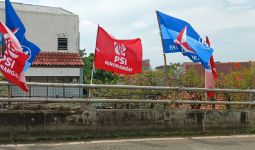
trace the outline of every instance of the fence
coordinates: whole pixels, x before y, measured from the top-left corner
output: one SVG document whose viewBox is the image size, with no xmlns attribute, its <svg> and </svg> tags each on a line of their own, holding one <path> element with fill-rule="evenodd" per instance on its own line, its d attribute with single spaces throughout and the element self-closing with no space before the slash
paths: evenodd
<svg viewBox="0 0 255 150">
<path fill-rule="evenodd" d="M 74 97 L 79 98 L 83 97 L 81 88 L 71 87 L 64 87 L 66 86 L 60 87 L 42 86 L 30 86 L 30 89 L 28 93 L 26 93 L 20 90 L 18 87 L 14 86 L 8 86 L 9 92 L 10 97 L 53 97 L 68 98 L 72 98 Z"/>
<path fill-rule="evenodd" d="M 177 107 L 182 108 L 186 103 L 188 107 L 200 108 L 202 104 L 203 105 L 212 105 L 209 107 L 215 108 L 215 105 L 222 106 L 227 108 L 231 108 L 230 105 L 237 105 L 244 108 L 249 108 L 255 104 L 255 90 L 229 89 L 212 89 L 198 88 L 176 87 L 145 86 L 119 85 L 83 84 L 76 84 L 54 83 L 35 83 L 31 82 L 27 83 L 30 88 L 29 93 L 17 96 L 11 91 L 15 87 L 7 82 L 0 82 L 0 102 L 5 103 L 15 102 L 16 103 L 26 102 L 47 103 L 90 103 L 95 104 L 96 107 L 101 108 L 149 108 L 168 108 Z M 60 96 L 54 92 L 50 94 L 47 90 L 47 94 L 42 95 L 38 96 L 35 92 L 42 93 L 40 89 L 62 89 L 62 96 Z M 80 96 L 66 95 L 66 89 L 78 89 L 79 92 L 84 91 L 78 95 Z M 208 100 L 205 93 L 209 91 L 214 91 L 216 94 L 215 99 Z M 34 89 L 38 89 L 36 91 L 30 92 Z"/>
</svg>

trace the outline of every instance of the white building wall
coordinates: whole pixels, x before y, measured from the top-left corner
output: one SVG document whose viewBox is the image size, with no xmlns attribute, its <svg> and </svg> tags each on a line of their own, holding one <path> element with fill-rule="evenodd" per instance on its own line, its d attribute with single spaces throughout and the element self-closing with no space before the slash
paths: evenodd
<svg viewBox="0 0 255 150">
<path fill-rule="evenodd" d="M 29 6 L 19 8 L 16 11 L 18 15 L 21 19 L 27 31 L 26 34 L 27 39 L 31 41 L 41 48 L 42 51 L 57 51 L 58 45 L 58 37 L 63 37 L 68 38 L 68 52 L 79 52 L 79 19 L 78 15 L 73 14 L 60 8 L 55 8 L 57 13 L 54 13 L 54 8 L 50 7 L 49 8 L 50 11 L 46 11 L 48 7 L 39 7 L 41 10 L 35 11 L 23 10 L 19 9 L 28 9 L 34 6 L 27 5 Z M 5 23 L 5 12 L 4 3 L 0 2 L 0 20 Z M 45 12 L 41 11 L 45 8 Z M 62 9 L 63 13 L 60 13 Z M 14 5 L 14 9 L 16 5 L 18 4 Z M 37 7 L 39 6 L 35 6 L 33 7 Z M 63 51 L 66 52 L 66 50 Z"/>
<path fill-rule="evenodd" d="M 51 76 L 55 77 L 53 76 L 64 77 L 71 77 L 75 76 L 79 77 L 80 75 L 80 70 L 82 69 L 78 68 L 44 68 L 33 67 L 29 68 L 25 75 L 28 76 L 32 77 L 32 76 L 36 77 L 47 76 Z"/>
<path fill-rule="evenodd" d="M 24 25 L 26 29 L 26 38 L 30 41 L 37 45 L 43 51 L 50 51 L 54 52 L 58 51 L 58 38 L 68 38 L 68 50 L 63 50 L 58 52 L 79 52 L 79 16 L 72 13 L 61 8 L 40 6 L 25 4 L 13 3 L 13 6 Z M 82 89 L 76 88 L 65 88 L 37 87 L 31 87 L 30 93 L 24 93 L 16 87 L 12 87 L 12 96 L 25 96 L 62 97 L 77 97 L 82 96 Z M 32 67 L 26 72 L 26 76 L 31 77 L 41 77 L 40 79 L 44 82 L 46 82 L 46 77 L 80 77 L 82 74 L 81 68 L 44 68 Z M 4 2 L 0 0 L 0 20 L 5 23 L 5 11 Z"/>
</svg>

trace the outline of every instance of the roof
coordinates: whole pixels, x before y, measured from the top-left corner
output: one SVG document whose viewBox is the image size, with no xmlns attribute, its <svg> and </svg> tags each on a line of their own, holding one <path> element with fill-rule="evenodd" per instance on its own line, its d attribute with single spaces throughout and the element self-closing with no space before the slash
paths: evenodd
<svg viewBox="0 0 255 150">
<path fill-rule="evenodd" d="M 155 67 L 156 70 L 161 70 L 166 68 L 164 67 L 166 66 L 163 65 Z M 170 65 L 166 65 L 167 69 L 170 69 L 171 66 Z"/>
<path fill-rule="evenodd" d="M 42 6 L 38 5 L 26 4 L 14 2 L 12 2 L 12 4 L 15 10 L 17 11 L 34 12 L 41 13 L 58 14 L 71 15 L 75 15 L 75 14 L 62 8 L 58 7 Z M 0 9 L 5 9 L 5 5 L 4 1 L 0 1 Z"/>
<path fill-rule="evenodd" d="M 82 59 L 79 53 L 75 53 L 59 52 L 40 52 L 37 56 L 35 60 L 32 64 L 33 67 L 44 66 L 83 66 L 84 64 Z"/>
<path fill-rule="evenodd" d="M 242 69 L 250 69 L 252 65 L 252 62 L 226 62 L 222 63 L 218 62 L 215 62 L 217 72 L 220 74 L 222 73 L 227 74 L 233 71 L 236 71 Z M 194 68 L 199 74 L 204 75 L 204 71 L 205 71 L 201 64 L 190 62 L 192 63 L 188 62 L 190 63 L 183 63 L 184 69 L 187 70 L 191 68 Z"/>
</svg>

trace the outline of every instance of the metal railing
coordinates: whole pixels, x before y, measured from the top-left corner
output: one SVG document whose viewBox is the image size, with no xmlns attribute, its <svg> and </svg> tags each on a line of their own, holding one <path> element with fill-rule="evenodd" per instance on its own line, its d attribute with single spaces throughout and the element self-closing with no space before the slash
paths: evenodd
<svg viewBox="0 0 255 150">
<path fill-rule="evenodd" d="M 50 88 L 57 87 L 65 89 L 66 88 L 71 88 L 84 89 L 87 94 L 89 90 L 94 94 L 90 97 L 86 94 L 82 97 L 73 97 L 69 98 L 61 97 L 62 98 L 54 97 L 49 97 L 48 95 L 39 97 L 33 97 L 30 95 L 22 97 L 17 97 L 12 95 L 11 87 L 14 86 L 6 82 L 0 82 L 1 92 L 3 95 L 0 96 L 0 102 L 30 102 L 53 103 L 125 103 L 123 104 L 132 103 L 142 103 L 146 104 L 150 103 L 165 104 L 203 104 L 207 105 L 209 104 L 213 105 L 217 104 L 222 105 L 255 105 L 255 89 L 214 89 L 198 88 L 176 87 L 149 86 L 118 85 L 87 84 L 76 84 L 54 83 L 39 83 L 29 82 L 26 84 L 30 87 L 45 87 Z M 207 100 L 205 93 L 209 91 L 213 91 L 218 94 L 225 95 L 228 97 L 232 94 L 239 94 L 238 96 L 239 100 L 231 99 L 224 99 L 224 97 L 220 100 Z M 185 97 L 185 94 L 193 94 L 200 95 L 199 98 L 196 97 L 192 99 Z M 109 91 L 101 91 L 106 89 Z M 119 94 L 121 93 L 126 93 L 123 95 Z M 5 88 L 5 91 L 1 90 Z M 124 92 L 119 90 L 125 90 Z"/>
</svg>

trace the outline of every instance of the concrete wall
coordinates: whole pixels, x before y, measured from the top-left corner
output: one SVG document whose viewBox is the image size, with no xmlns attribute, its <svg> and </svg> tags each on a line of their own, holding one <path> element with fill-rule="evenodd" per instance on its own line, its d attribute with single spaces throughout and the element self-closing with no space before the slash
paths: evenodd
<svg viewBox="0 0 255 150">
<path fill-rule="evenodd" d="M 58 77 L 75 76 L 79 77 L 81 73 L 79 72 L 81 72 L 81 68 L 62 68 L 64 67 L 60 68 L 44 68 L 36 67 L 32 67 L 26 72 L 26 76 L 31 76 L 29 77 L 36 76 L 54 76 Z"/>
<path fill-rule="evenodd" d="M 211 132 L 218 131 L 227 131 L 234 132 L 252 128 L 255 128 L 255 112 L 251 111 L 206 111 L 198 110 L 200 111 L 190 110 L 88 110 L 83 112 L 67 111 L 47 111 L 43 112 L 33 111 L 1 111 L 0 116 L 0 139 L 3 140 L 23 139 L 61 138 L 70 136 L 72 137 L 76 136 L 84 137 L 100 135 L 107 136 L 111 135 L 112 133 L 129 132 L 135 132 L 137 131 L 142 132 L 163 131 L 171 133 L 172 132 L 192 132 L 196 131 L 200 132 L 205 131 Z"/>
<path fill-rule="evenodd" d="M 79 52 L 79 16 L 63 10 L 62 12 L 60 8 L 48 7 L 42 7 L 38 6 L 18 4 L 16 2 L 13 6 L 16 10 L 17 14 L 18 14 L 27 30 L 26 35 L 27 38 L 41 48 L 42 51 L 57 51 L 58 41 L 58 37 L 68 38 L 68 52 Z M 0 1 L 0 20 L 5 23 L 5 12 L 4 3 Z M 54 12 L 55 9 L 55 14 Z"/>
</svg>

